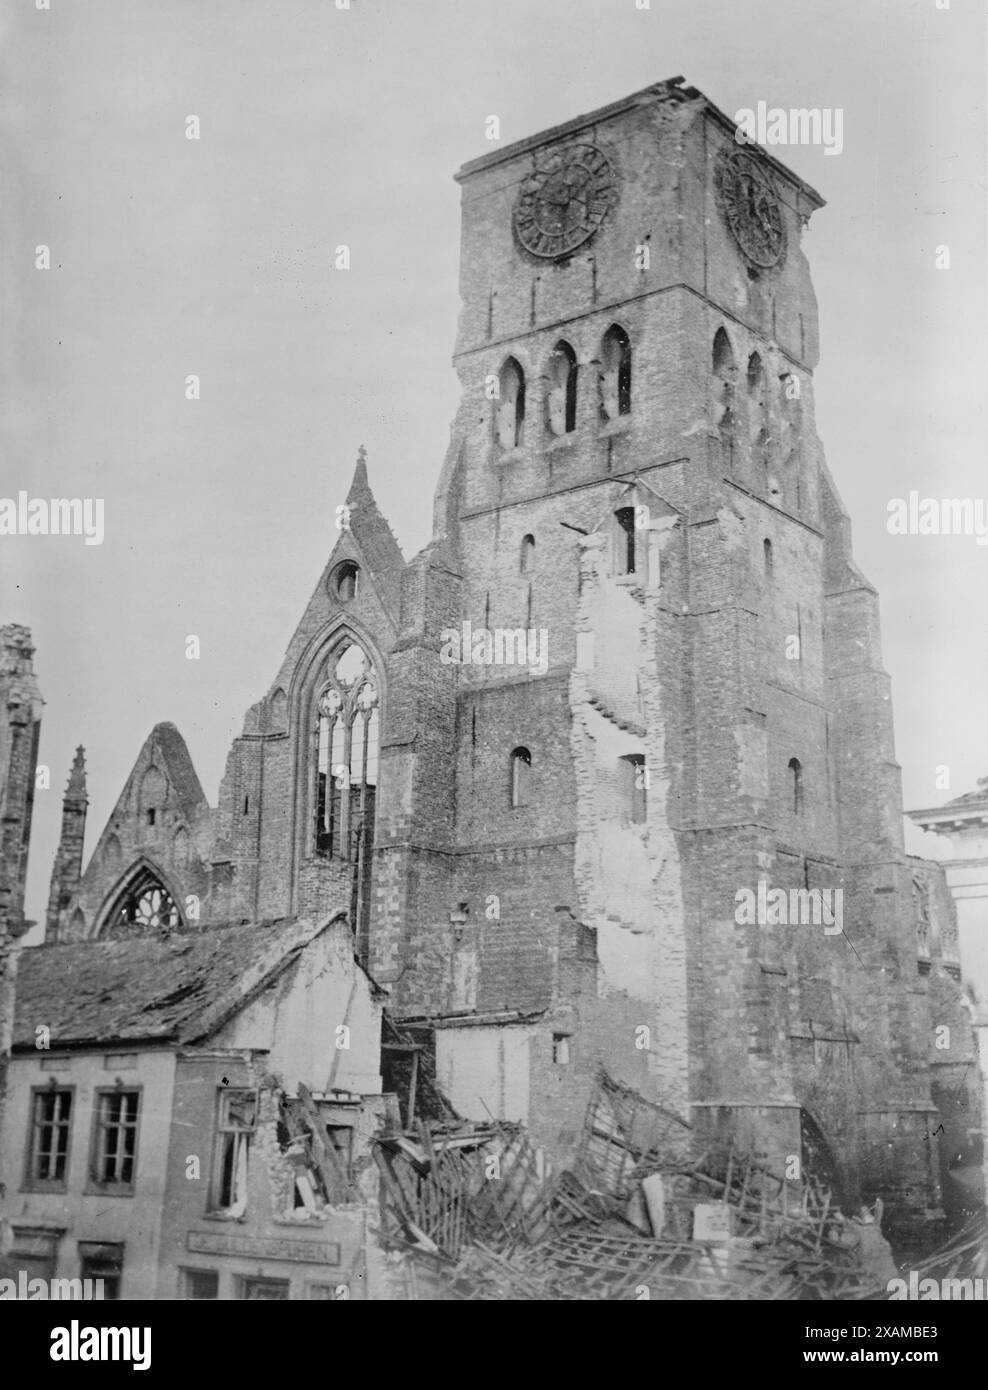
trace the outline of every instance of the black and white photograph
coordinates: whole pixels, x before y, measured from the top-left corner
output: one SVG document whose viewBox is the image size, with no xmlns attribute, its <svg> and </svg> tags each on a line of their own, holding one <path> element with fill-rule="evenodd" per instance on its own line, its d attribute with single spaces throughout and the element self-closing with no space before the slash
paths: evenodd
<svg viewBox="0 0 988 1390">
<path fill-rule="evenodd" d="M 736 1303 L 747 1329 L 791 1325 L 790 1341 L 758 1364 L 951 1362 L 980 1315 L 962 1307 L 938 1338 L 939 1304 L 988 1302 L 988 868 L 985 10 L 970 0 L 7 0 L 0 30 L 0 1302 L 32 1303 L 31 1363 L 160 1368 L 204 1315 L 150 1305 L 206 1301 L 234 1336 L 251 1329 L 241 1301 Z"/>
</svg>

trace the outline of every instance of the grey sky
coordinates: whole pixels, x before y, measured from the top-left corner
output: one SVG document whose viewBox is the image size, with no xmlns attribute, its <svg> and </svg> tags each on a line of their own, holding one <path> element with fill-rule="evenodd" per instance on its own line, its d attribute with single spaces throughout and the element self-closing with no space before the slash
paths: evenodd
<svg viewBox="0 0 988 1390">
<path fill-rule="evenodd" d="M 844 109 L 844 152 L 828 158 L 821 148 L 773 149 L 829 200 L 804 238 L 822 311 L 817 420 L 831 468 L 853 520 L 857 560 L 879 589 L 907 806 L 936 803 L 935 766 L 947 763 L 954 795 L 988 771 L 986 592 L 988 550 L 970 537 L 889 537 L 887 501 L 908 494 L 985 498 L 984 49 L 981 7 L 933 0 L 653 0 L 647 12 L 626 0 L 353 0 L 347 12 L 324 0 L 51 0 L 50 12 L 21 0 L 3 10 L 2 374 L 0 495 L 104 497 L 107 535 L 99 548 L 75 538 L 0 537 L 0 620 L 30 624 L 46 702 L 40 760 L 52 768 L 52 789 L 38 794 L 27 910 L 43 915 L 63 789 L 75 743 L 87 746 L 91 800 L 87 854 L 154 722 L 170 718 L 184 733 L 211 803 L 245 708 L 264 692 L 335 539 L 334 508 L 344 498 L 359 442 L 367 445 L 371 483 L 408 556 L 428 541 L 432 496 L 458 395 L 450 358 L 457 320 L 458 165 L 488 150 L 484 118 L 497 113 L 506 143 L 679 73 L 727 112 L 768 104 Z M 351 246 L 350 272 L 332 269 L 336 244 Z M 52 270 L 34 270 L 34 247 L 51 245 Z M 187 374 L 201 376 L 202 400 L 185 400 Z M 935 269 L 936 245 L 950 246 L 951 270 Z M 185 660 L 185 637 L 200 637 L 201 660 Z M 187 115 L 201 118 L 201 140 L 185 139 Z"/>
</svg>

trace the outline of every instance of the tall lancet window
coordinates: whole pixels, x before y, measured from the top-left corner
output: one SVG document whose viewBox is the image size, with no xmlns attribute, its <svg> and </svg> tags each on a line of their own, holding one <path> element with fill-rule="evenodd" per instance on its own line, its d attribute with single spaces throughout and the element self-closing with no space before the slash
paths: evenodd
<svg viewBox="0 0 988 1390">
<path fill-rule="evenodd" d="M 357 644 L 348 641 L 330 660 L 327 677 L 317 695 L 317 760 L 315 848 L 318 855 L 355 862 L 369 869 L 373 833 L 375 800 L 378 779 L 379 697 L 373 669 L 367 656 Z M 362 876 L 358 874 L 358 895 Z"/>
</svg>

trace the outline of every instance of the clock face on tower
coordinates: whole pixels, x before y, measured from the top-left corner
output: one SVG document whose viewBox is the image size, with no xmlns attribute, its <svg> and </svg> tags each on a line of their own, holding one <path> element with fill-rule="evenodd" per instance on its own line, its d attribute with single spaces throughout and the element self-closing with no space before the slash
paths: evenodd
<svg viewBox="0 0 988 1390">
<path fill-rule="evenodd" d="M 780 202 L 763 164 L 754 154 L 743 152 L 727 155 L 721 162 L 718 172 L 718 195 L 725 217 L 742 252 L 753 265 L 760 268 L 770 268 L 779 262 L 785 250 L 785 226 Z"/>
<path fill-rule="evenodd" d="M 533 255 L 546 258 L 558 258 L 570 254 L 597 231 L 614 200 L 615 177 L 608 159 L 597 146 L 579 144 L 552 151 L 522 183 L 514 210 L 514 228 L 520 244 Z"/>
</svg>

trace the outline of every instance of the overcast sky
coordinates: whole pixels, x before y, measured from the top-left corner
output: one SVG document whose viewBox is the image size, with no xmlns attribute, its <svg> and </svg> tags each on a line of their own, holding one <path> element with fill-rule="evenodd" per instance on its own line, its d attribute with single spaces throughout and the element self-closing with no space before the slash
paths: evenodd
<svg viewBox="0 0 988 1390">
<path fill-rule="evenodd" d="M 0 620 L 30 625 L 46 705 L 40 755 L 53 781 L 37 798 L 27 911 L 42 917 L 73 746 L 86 745 L 91 798 L 87 855 L 152 725 L 171 719 L 183 732 L 211 803 L 245 708 L 264 693 L 335 540 L 334 509 L 344 498 L 359 443 L 367 445 L 371 484 L 408 557 L 429 541 L 431 501 L 458 396 L 450 360 L 458 311 L 459 164 L 489 151 L 484 120 L 495 113 L 507 143 L 680 73 L 729 114 L 758 103 L 843 109 L 844 150 L 834 157 L 815 147 L 773 150 L 828 199 L 804 238 L 820 304 L 822 353 L 816 388 L 819 433 L 853 523 L 857 560 L 880 592 L 906 806 L 926 806 L 967 790 L 988 770 L 986 584 L 988 549 L 969 537 L 890 537 L 886 503 L 914 488 L 922 495 L 988 498 L 985 441 L 984 47 L 980 4 L 924 0 L 650 0 L 456 0 L 276 0 L 52 0 L 49 12 L 21 0 L 3 7 L 1 495 L 103 497 L 106 537 L 98 548 L 76 538 L 0 537 Z M 333 270 L 334 247 L 350 244 L 351 271 Z M 34 269 L 36 245 L 51 246 L 52 269 Z M 185 377 L 201 377 L 201 400 L 185 400 Z M 187 634 L 200 637 L 201 660 L 185 660 Z M 950 246 L 950 270 L 935 269 L 936 246 Z M 199 116 L 201 140 L 185 139 L 187 115 Z M 934 786 L 940 764 L 950 766 L 950 793 Z"/>
</svg>

